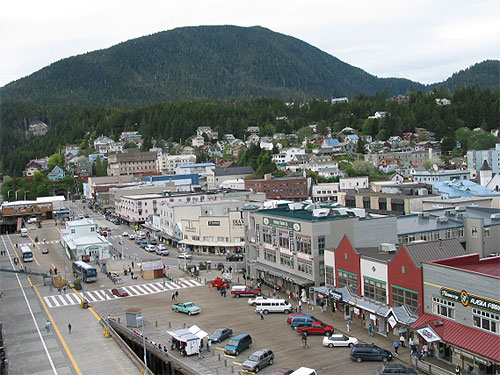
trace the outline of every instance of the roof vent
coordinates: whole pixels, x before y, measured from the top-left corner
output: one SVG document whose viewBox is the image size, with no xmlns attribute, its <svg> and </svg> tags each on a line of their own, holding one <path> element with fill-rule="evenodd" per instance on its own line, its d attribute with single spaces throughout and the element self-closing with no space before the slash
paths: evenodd
<svg viewBox="0 0 500 375">
<path fill-rule="evenodd" d="M 490 215 L 490 219 L 495 220 L 500 220 L 500 213 L 495 213 Z"/>
<path fill-rule="evenodd" d="M 313 214 L 312 212 L 313 217 L 324 217 L 328 216 L 330 209 L 326 208 L 319 208 L 317 209 L 313 209 Z"/>
<path fill-rule="evenodd" d="M 464 206 L 458 206 L 460 207 L 455 207 L 455 211 L 466 211 L 466 207 Z"/>
<path fill-rule="evenodd" d="M 289 210 L 293 211 L 294 210 L 299 210 L 303 208 L 303 207 L 302 203 L 290 203 L 289 205 L 288 203 Z"/>
<path fill-rule="evenodd" d="M 448 218 L 445 216 L 441 216 L 436 219 L 437 223 L 446 223 L 448 222 Z"/>
<path fill-rule="evenodd" d="M 433 324 L 435 327 L 442 326 L 444 324 L 442 320 L 435 320 L 434 322 L 433 320 Z"/>
<path fill-rule="evenodd" d="M 455 215 L 455 211 L 452 209 L 447 209 L 449 210 L 445 210 L 445 212 L 444 212 L 446 216 L 453 216 Z"/>
<path fill-rule="evenodd" d="M 379 251 L 382 252 L 387 253 L 391 252 L 395 252 L 396 250 L 396 245 L 391 243 L 380 243 L 379 247 Z"/>
<path fill-rule="evenodd" d="M 427 212 L 419 212 L 418 215 L 419 218 L 424 219 L 429 219 L 429 213 Z"/>
</svg>

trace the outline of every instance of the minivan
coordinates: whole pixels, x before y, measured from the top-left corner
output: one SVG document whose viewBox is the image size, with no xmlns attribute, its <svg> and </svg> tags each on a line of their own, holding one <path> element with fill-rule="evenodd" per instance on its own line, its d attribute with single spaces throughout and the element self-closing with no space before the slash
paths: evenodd
<svg viewBox="0 0 500 375">
<path fill-rule="evenodd" d="M 296 328 L 299 326 L 310 325 L 314 322 L 319 320 L 309 315 L 305 315 L 303 316 L 298 316 L 294 317 L 291 321 L 291 327 L 295 329 Z"/>
<path fill-rule="evenodd" d="M 224 348 L 224 353 L 229 355 L 233 355 L 237 356 L 243 351 L 248 348 L 252 346 L 252 339 L 250 335 L 246 333 L 242 333 L 237 335 L 232 338 Z"/>
<path fill-rule="evenodd" d="M 392 360 L 392 353 L 389 351 L 372 344 L 356 344 L 351 350 L 350 356 L 351 360 L 357 361 L 358 363 L 364 360 L 376 360 L 386 362 Z"/>
<path fill-rule="evenodd" d="M 282 313 L 289 314 L 292 309 L 292 307 L 288 300 L 282 299 L 265 299 L 263 300 L 259 300 L 254 303 L 256 307 L 255 311 L 260 313 L 262 311 L 264 315 L 270 312 L 277 312 Z"/>
<path fill-rule="evenodd" d="M 267 349 L 262 349 L 257 351 L 250 355 L 248 359 L 242 365 L 243 370 L 249 371 L 257 373 L 263 368 L 269 365 L 272 365 L 274 360 L 274 354 L 271 349 L 265 348 Z"/>
</svg>

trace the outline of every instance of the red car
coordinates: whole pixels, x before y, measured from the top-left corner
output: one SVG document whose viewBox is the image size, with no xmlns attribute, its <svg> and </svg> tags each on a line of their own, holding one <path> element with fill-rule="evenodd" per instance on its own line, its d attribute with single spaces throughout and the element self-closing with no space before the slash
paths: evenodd
<svg viewBox="0 0 500 375">
<path fill-rule="evenodd" d="M 229 288 L 229 282 L 228 282 L 223 279 L 219 277 L 218 277 L 212 281 L 211 282 L 213 287 L 218 288 L 216 289 L 223 288 Z"/>
<path fill-rule="evenodd" d="M 247 297 L 261 296 L 261 289 L 255 289 L 250 286 L 243 286 L 239 285 L 237 286 L 233 286 L 231 289 L 231 293 L 234 297 L 239 298 L 242 296 Z"/>
<path fill-rule="evenodd" d="M 122 288 L 115 288 L 111 290 L 112 294 L 121 297 L 125 297 L 129 296 L 128 292 L 124 289 Z"/>
<path fill-rule="evenodd" d="M 291 324 L 292 319 L 297 316 L 307 315 L 303 313 L 293 313 L 289 315 L 288 316 L 288 317 L 286 321 L 289 324 Z"/>
<path fill-rule="evenodd" d="M 307 335 L 312 334 L 317 334 L 329 336 L 334 332 L 334 327 L 321 322 L 322 321 L 316 321 L 309 326 L 301 327 L 302 326 L 297 327 L 297 333 Z"/>
</svg>

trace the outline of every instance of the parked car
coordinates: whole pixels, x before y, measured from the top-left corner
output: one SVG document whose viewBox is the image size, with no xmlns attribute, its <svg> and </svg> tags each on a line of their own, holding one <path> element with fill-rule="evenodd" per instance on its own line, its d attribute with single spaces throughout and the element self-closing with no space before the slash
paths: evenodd
<svg viewBox="0 0 500 375">
<path fill-rule="evenodd" d="M 314 322 L 316 321 L 320 321 L 320 320 L 310 315 L 305 315 L 303 316 L 299 316 L 292 318 L 291 325 L 292 328 L 295 329 L 300 326 L 305 326 L 310 325 Z"/>
<path fill-rule="evenodd" d="M 255 311 L 259 313 L 267 314 L 270 312 L 274 312 L 288 314 L 292 311 L 292 307 L 289 301 L 284 299 L 266 299 L 268 300 L 263 300 L 256 302 L 255 307 Z"/>
<path fill-rule="evenodd" d="M 244 296 L 250 297 L 253 296 L 260 296 L 261 294 L 261 289 L 256 288 L 252 288 L 251 286 L 244 286 L 239 285 L 241 286 L 233 286 L 231 289 L 231 294 L 237 298 L 241 298 L 239 297 Z"/>
<path fill-rule="evenodd" d="M 148 243 L 144 241 L 142 241 L 138 243 L 139 247 L 144 248 L 146 248 L 148 245 Z"/>
<path fill-rule="evenodd" d="M 263 296 L 256 296 L 258 297 L 251 298 L 248 300 L 248 304 L 254 306 L 255 306 L 257 302 L 270 299 L 269 297 Z"/>
<path fill-rule="evenodd" d="M 244 259 L 244 255 L 240 253 L 236 253 L 232 254 L 227 254 L 226 257 L 226 261 L 242 261 Z"/>
<path fill-rule="evenodd" d="M 350 355 L 351 360 L 357 361 L 358 363 L 364 360 L 376 360 L 386 362 L 392 360 L 392 353 L 389 351 L 372 344 L 357 344 L 352 347 Z"/>
<path fill-rule="evenodd" d="M 188 253 L 182 252 L 184 253 L 179 253 L 177 254 L 177 258 L 184 259 L 191 259 L 192 257 L 192 255 Z"/>
<path fill-rule="evenodd" d="M 248 348 L 252 346 L 252 339 L 250 335 L 251 334 L 243 333 L 237 335 L 232 338 L 224 348 L 224 353 L 229 355 L 233 355 L 237 356 L 243 351 Z"/>
<path fill-rule="evenodd" d="M 151 252 L 155 252 L 157 248 L 156 247 L 156 246 L 151 244 L 147 244 L 147 246 L 145 248 L 146 251 Z"/>
<path fill-rule="evenodd" d="M 257 373 L 263 368 L 269 365 L 272 365 L 274 360 L 274 354 L 271 349 L 266 348 L 257 351 L 250 355 L 248 359 L 242 363 L 242 369 L 248 371 Z"/>
<path fill-rule="evenodd" d="M 233 332 L 232 329 L 228 328 L 218 328 L 209 336 L 209 340 L 213 343 L 219 343 L 224 340 L 231 336 Z"/>
<path fill-rule="evenodd" d="M 152 245 L 157 245 L 158 243 L 157 239 L 153 238 L 152 239 L 151 237 L 150 242 Z"/>
<path fill-rule="evenodd" d="M 157 255 L 168 256 L 169 254 L 169 250 L 167 249 L 165 245 L 160 245 L 162 244 L 158 245 L 156 249 L 156 253 Z"/>
<path fill-rule="evenodd" d="M 89 214 L 84 214 L 84 218 L 89 218 Z"/>
<path fill-rule="evenodd" d="M 172 306 L 172 310 L 176 312 L 181 312 L 189 314 L 187 315 L 192 315 L 197 314 L 202 310 L 192 302 L 185 302 L 187 303 L 176 304 Z"/>
<path fill-rule="evenodd" d="M 357 339 L 353 337 L 349 337 L 342 334 L 334 334 L 328 337 L 324 337 L 322 342 L 324 346 L 327 346 L 331 348 L 339 346 L 343 347 L 347 346 L 352 347 L 357 344 L 358 344 L 358 339 Z"/>
<path fill-rule="evenodd" d="M 42 254 L 48 254 L 49 253 L 49 249 L 47 248 L 42 248 Z"/>
<path fill-rule="evenodd" d="M 213 287 L 217 288 L 218 289 L 225 288 L 229 288 L 229 286 L 230 282 L 227 281 L 220 277 L 218 277 L 211 281 Z"/>
<path fill-rule="evenodd" d="M 123 238 L 124 237 L 128 237 L 129 236 L 128 231 L 127 233 L 126 231 L 122 233 Z M 134 237 L 135 239 L 135 236 Z"/>
<path fill-rule="evenodd" d="M 288 375 L 292 374 L 294 370 L 287 368 L 282 368 L 272 374 L 274 375 Z"/>
<path fill-rule="evenodd" d="M 136 235 L 133 233 L 132 232 L 129 236 L 130 241 L 131 240 L 135 240 L 136 239 Z"/>
<path fill-rule="evenodd" d="M 113 288 L 111 291 L 113 295 L 115 295 L 121 297 L 125 297 L 129 296 L 128 292 L 125 289 L 121 288 Z"/>
<path fill-rule="evenodd" d="M 314 334 L 319 335 L 323 335 L 330 336 L 334 331 L 334 327 L 330 325 L 324 323 L 320 321 L 315 321 L 317 322 L 313 322 L 311 325 L 303 326 L 297 326 L 296 330 L 299 334 L 308 335 Z"/>
<path fill-rule="evenodd" d="M 286 321 L 289 324 L 291 324 L 292 319 L 295 319 L 293 318 L 300 316 L 304 316 L 308 314 L 302 313 L 293 313 L 289 315 Z"/>
<path fill-rule="evenodd" d="M 379 365 L 381 366 L 377 369 L 377 375 L 394 374 L 410 374 L 414 375 L 418 373 L 414 370 L 415 369 L 409 368 L 401 364 L 390 364 L 386 363 L 386 364 Z"/>
</svg>

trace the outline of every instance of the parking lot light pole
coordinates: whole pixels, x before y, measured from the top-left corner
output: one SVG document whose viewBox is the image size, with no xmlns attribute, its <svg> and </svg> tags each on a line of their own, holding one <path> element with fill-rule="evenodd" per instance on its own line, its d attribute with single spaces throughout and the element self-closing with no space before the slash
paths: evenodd
<svg viewBox="0 0 500 375">
<path fill-rule="evenodd" d="M 141 315 L 141 317 L 136 317 L 138 318 L 136 319 L 141 321 L 142 333 L 143 342 L 144 352 L 143 363 L 144 361 L 144 370 L 140 371 L 142 375 L 147 374 L 147 357 L 146 353 L 145 334 L 144 323 L 144 319 Z"/>
<path fill-rule="evenodd" d="M 106 292 L 106 286 L 103 284 L 101 284 L 100 287 L 103 288 L 104 295 L 105 295 L 106 304 L 106 308 L 105 327 L 104 335 L 106 338 L 111 337 L 111 336 L 108 329 L 110 312 L 109 298 Z"/>
</svg>

